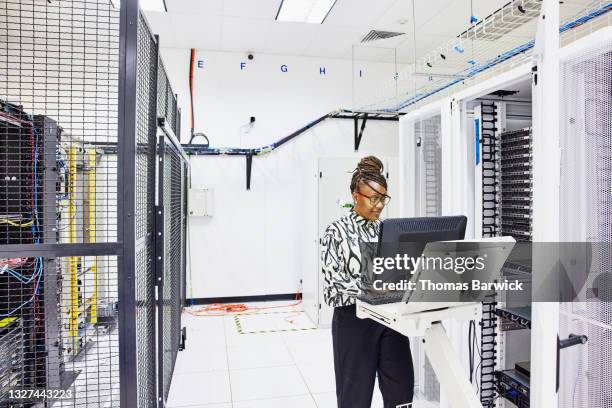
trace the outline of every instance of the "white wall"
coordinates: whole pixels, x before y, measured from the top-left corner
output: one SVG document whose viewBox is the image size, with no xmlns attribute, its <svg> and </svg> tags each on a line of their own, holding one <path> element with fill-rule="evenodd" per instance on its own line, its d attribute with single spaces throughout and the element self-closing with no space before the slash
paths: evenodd
<svg viewBox="0 0 612 408">
<path fill-rule="evenodd" d="M 214 214 L 212 218 L 190 218 L 192 284 L 188 290 L 188 296 L 203 297 L 237 296 L 291 293 L 296 291 L 301 277 L 306 273 L 317 273 L 316 215 L 317 195 L 316 162 L 319 156 L 353 156 L 353 121 L 329 119 L 270 154 L 254 158 L 250 191 L 246 191 L 246 166 L 244 157 L 192 157 L 192 186 L 214 188 Z M 352 92 L 351 61 L 313 58 L 258 55 L 250 63 L 244 54 L 199 51 L 196 60 L 203 60 L 204 68 L 195 69 L 195 107 L 196 129 L 209 135 L 211 146 L 254 147 L 266 145 L 281 138 L 331 110 L 350 106 Z M 188 79 L 189 49 L 162 49 L 162 57 L 182 109 L 182 141 L 186 142 L 189 136 Z M 370 154 L 397 156 L 397 122 L 368 121 L 358 156 Z M 364 63 L 354 69 L 362 71 L 360 89 L 376 86 L 377 81 L 390 72 L 387 64 Z M 248 133 L 243 130 L 251 115 L 257 118 L 255 127 Z M 240 62 L 247 62 L 247 67 L 240 71 Z M 320 67 L 325 67 L 326 75 L 320 75 Z M 280 71 L 283 64 L 287 65 L 287 72 Z"/>
</svg>

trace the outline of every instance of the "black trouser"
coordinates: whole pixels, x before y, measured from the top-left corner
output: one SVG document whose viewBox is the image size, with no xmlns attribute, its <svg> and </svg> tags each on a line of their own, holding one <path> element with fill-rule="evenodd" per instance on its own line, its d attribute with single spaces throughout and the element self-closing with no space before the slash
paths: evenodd
<svg viewBox="0 0 612 408">
<path fill-rule="evenodd" d="M 412 403 L 414 388 L 414 375 L 412 358 L 408 338 L 370 319 L 359 319 L 356 315 L 356 306 L 336 307 L 333 315 L 332 330 L 335 376 L 338 408 L 370 408 L 373 394 L 376 373 L 383 398 L 385 408 L 395 408 L 399 405 Z"/>
</svg>

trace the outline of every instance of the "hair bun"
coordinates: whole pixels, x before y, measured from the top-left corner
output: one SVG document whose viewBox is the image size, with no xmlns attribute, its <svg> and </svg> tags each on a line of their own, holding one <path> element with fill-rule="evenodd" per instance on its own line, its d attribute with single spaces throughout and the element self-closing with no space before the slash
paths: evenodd
<svg viewBox="0 0 612 408">
<path fill-rule="evenodd" d="M 381 160 L 374 156 L 366 156 L 359 161 L 354 171 L 351 180 L 350 188 L 351 192 L 358 191 L 359 183 L 366 182 L 364 183 L 374 182 L 387 189 L 387 181 L 383 173 L 383 164 Z"/>
<path fill-rule="evenodd" d="M 366 156 L 360 160 L 356 168 L 362 172 L 377 172 L 381 174 L 383 173 L 384 166 L 380 159 L 374 156 Z"/>
</svg>

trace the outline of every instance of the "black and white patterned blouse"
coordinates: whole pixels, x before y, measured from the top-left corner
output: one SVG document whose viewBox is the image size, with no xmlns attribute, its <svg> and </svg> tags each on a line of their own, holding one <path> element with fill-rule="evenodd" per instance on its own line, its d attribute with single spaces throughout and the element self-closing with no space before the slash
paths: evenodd
<svg viewBox="0 0 612 408">
<path fill-rule="evenodd" d="M 359 215 L 353 210 L 328 226 L 323 236 L 321 257 L 322 263 L 322 272 L 324 276 L 324 300 L 328 305 L 333 307 L 350 305 L 355 303 L 355 295 L 359 293 L 360 283 L 361 252 L 358 242 L 377 242 L 380 229 L 381 220 L 371 221 Z"/>
</svg>

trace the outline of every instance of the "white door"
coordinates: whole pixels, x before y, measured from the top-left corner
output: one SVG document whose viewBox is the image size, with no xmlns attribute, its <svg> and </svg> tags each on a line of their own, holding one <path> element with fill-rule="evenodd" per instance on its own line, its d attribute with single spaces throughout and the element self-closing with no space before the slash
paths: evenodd
<svg viewBox="0 0 612 408">
<path fill-rule="evenodd" d="M 319 177 L 318 182 L 318 236 L 319 248 L 317 266 L 318 293 L 319 309 L 317 323 L 319 327 L 329 327 L 331 323 L 332 309 L 325 304 L 323 297 L 323 287 L 324 281 L 321 273 L 320 254 L 320 243 L 324 232 L 329 224 L 346 214 L 349 209 L 341 207 L 343 203 L 352 203 L 352 197 L 350 189 L 350 184 L 352 173 L 361 157 L 332 157 L 328 158 L 320 158 L 318 162 Z M 398 216 L 399 200 L 395 193 L 399 191 L 397 172 L 398 161 L 396 157 L 379 157 L 384 164 L 384 173 L 388 181 L 388 193 L 392 198 L 389 204 L 383 211 L 381 218 L 393 218 Z"/>
</svg>

